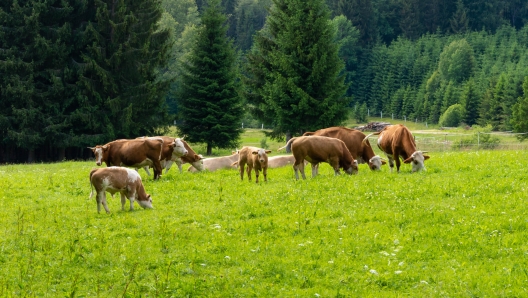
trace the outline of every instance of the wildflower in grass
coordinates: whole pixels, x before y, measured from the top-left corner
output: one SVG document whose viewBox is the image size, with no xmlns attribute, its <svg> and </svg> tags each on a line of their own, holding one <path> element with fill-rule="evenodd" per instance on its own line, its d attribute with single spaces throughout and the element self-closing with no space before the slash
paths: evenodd
<svg viewBox="0 0 528 298">
<path fill-rule="evenodd" d="M 227 260 L 230 260 L 230 256 L 225 256 L 226 261 Z"/>
<path fill-rule="evenodd" d="M 379 275 L 377 271 L 373 269 L 372 269 L 368 271 L 370 272 L 370 273 L 374 275 Z"/>
<path fill-rule="evenodd" d="M 404 271 L 398 270 L 394 272 L 394 273 L 398 275 L 402 273 Z"/>
</svg>

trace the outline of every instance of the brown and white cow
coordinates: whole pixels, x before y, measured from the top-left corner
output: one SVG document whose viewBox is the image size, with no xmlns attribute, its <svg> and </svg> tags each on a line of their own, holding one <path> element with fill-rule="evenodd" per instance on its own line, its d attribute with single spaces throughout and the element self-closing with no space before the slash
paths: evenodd
<svg viewBox="0 0 528 298">
<path fill-rule="evenodd" d="M 187 155 L 189 151 L 187 149 L 185 145 L 187 143 L 183 139 L 165 136 L 156 136 L 154 137 L 139 137 L 136 139 L 155 138 L 161 138 L 164 142 L 161 155 L 160 162 L 162 169 L 165 169 L 165 175 L 172 165 L 173 161 L 177 161 L 181 158 Z M 149 167 L 145 165 L 144 169 L 150 177 Z"/>
<path fill-rule="evenodd" d="M 259 172 L 262 171 L 264 176 L 264 181 L 267 181 L 268 155 L 266 154 L 271 153 L 271 150 L 267 150 L 260 148 L 248 146 L 244 146 L 238 152 L 239 157 L 238 161 L 234 162 L 232 165 L 238 164 L 241 180 L 243 180 L 244 172 L 247 163 L 247 171 L 248 180 L 251 181 L 251 175 L 252 169 L 255 169 L 256 183 L 258 183 L 259 176 Z"/>
<path fill-rule="evenodd" d="M 132 167 L 137 169 L 146 166 L 154 166 L 154 179 L 158 179 L 160 177 L 162 170 L 160 162 L 164 141 L 160 138 L 142 138 L 140 139 L 126 139 L 113 141 L 103 145 L 98 145 L 95 147 L 89 147 L 94 154 L 96 163 L 99 167 L 103 162 L 108 166 L 121 166 Z"/>
<path fill-rule="evenodd" d="M 222 169 L 237 169 L 237 166 L 232 164 L 239 160 L 239 155 L 237 152 L 233 152 L 233 154 L 229 156 L 216 157 L 212 158 L 206 158 L 202 160 L 203 170 L 211 171 L 211 172 Z M 200 171 L 198 169 L 191 165 L 187 171 L 194 172 Z"/>
<path fill-rule="evenodd" d="M 416 172 L 425 169 L 424 161 L 430 158 L 429 156 L 425 155 L 426 151 L 418 151 L 412 134 L 408 128 L 400 124 L 395 125 L 389 125 L 379 132 L 372 133 L 365 137 L 364 142 L 372 135 L 379 135 L 377 142 L 378 147 L 388 156 L 391 173 L 393 170 L 395 160 L 397 171 L 399 173 L 400 165 L 400 157 L 402 158 L 404 163 L 412 163 L 412 172 Z"/>
<path fill-rule="evenodd" d="M 302 135 L 305 136 L 323 136 L 336 138 L 343 141 L 354 158 L 360 163 L 368 163 L 369 168 L 372 170 L 381 170 L 381 166 L 387 163 L 380 156 L 375 154 L 368 140 L 364 142 L 365 134 L 358 130 L 341 127 L 330 127 L 328 128 L 320 129 L 314 132 L 307 132 Z"/>
<path fill-rule="evenodd" d="M 358 170 L 357 162 L 350 153 L 344 142 L 336 138 L 332 138 L 323 136 L 299 136 L 290 139 L 285 146 L 278 149 L 279 151 L 285 148 L 290 144 L 295 161 L 293 167 L 295 172 L 295 176 L 297 180 L 299 179 L 298 172 L 300 169 L 303 179 L 306 179 L 304 168 L 304 159 L 311 163 L 312 169 L 312 177 L 315 177 L 318 173 L 318 169 L 317 165 L 322 162 L 329 163 L 335 171 L 335 175 L 340 175 L 340 167 L 348 174 L 357 174 Z"/>
<path fill-rule="evenodd" d="M 130 211 L 134 210 L 134 201 L 137 201 L 140 206 L 147 209 L 152 209 L 152 199 L 150 195 L 146 193 L 140 176 L 137 171 L 122 167 L 113 167 L 93 169 L 90 173 L 90 180 L 91 190 L 90 197 L 91 199 L 95 188 L 98 214 L 101 210 L 101 203 L 104 207 L 106 212 L 110 213 L 107 203 L 106 196 L 106 191 L 113 195 L 118 192 L 121 194 L 121 202 L 123 212 L 127 197 L 130 202 Z"/>
<path fill-rule="evenodd" d="M 180 172 L 181 174 L 182 172 L 182 164 L 188 163 L 198 171 L 204 171 L 203 160 L 204 159 L 202 155 L 197 153 L 189 146 L 187 142 L 182 139 L 182 141 L 188 153 L 180 158 L 179 159 L 175 159 L 174 161 L 177 165 Z M 166 165 L 166 171 L 167 171 L 171 168 L 172 162 L 171 162 Z"/>
</svg>

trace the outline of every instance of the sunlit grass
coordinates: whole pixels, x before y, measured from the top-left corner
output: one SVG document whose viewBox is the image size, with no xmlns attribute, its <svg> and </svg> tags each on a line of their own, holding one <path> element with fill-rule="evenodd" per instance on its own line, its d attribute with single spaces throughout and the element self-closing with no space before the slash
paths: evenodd
<svg viewBox="0 0 528 298">
<path fill-rule="evenodd" d="M 427 172 L 411 174 L 409 165 L 403 165 L 401 174 L 391 174 L 385 165 L 382 172 L 372 172 L 363 164 L 358 175 L 334 177 L 332 168 L 322 164 L 319 177 L 295 181 L 291 166 L 269 170 L 267 183 L 240 181 L 237 171 L 227 170 L 210 173 L 180 173 L 173 169 L 157 182 L 140 170 L 147 192 L 153 196 L 155 210 L 120 211 L 119 197 L 109 199 L 110 214 L 97 214 L 95 199 L 88 200 L 90 191 L 88 173 L 95 165 L 91 162 L 69 162 L 49 164 L 0 166 L 0 218 L 2 229 L 0 241 L 0 296 L 96 296 L 105 297 L 128 296 L 180 297 L 185 296 L 278 296 L 411 297 L 470 296 L 491 297 L 502 296 L 521 297 L 527 295 L 528 221 L 526 215 L 526 198 L 528 179 L 526 168 L 527 153 L 522 151 L 431 153 L 432 158 L 426 162 Z"/>
</svg>

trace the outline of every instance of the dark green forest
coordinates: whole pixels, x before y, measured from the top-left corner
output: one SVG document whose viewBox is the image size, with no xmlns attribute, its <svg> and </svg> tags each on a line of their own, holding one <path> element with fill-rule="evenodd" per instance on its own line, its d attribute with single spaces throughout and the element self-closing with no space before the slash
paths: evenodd
<svg viewBox="0 0 528 298">
<path fill-rule="evenodd" d="M 207 5 L 207 0 L 41 0 L 0 1 L 0 162 L 59 161 L 65 159 L 83 159 L 92 156 L 87 147 L 117 139 L 164 133 L 169 126 L 182 121 L 178 106 L 182 98 L 183 78 L 194 55 L 193 48 L 201 26 L 201 15 Z M 320 23 L 318 18 L 306 29 L 324 32 L 325 43 L 334 42 L 343 67 L 339 67 L 345 86 L 340 97 L 334 93 L 330 97 L 347 105 L 356 114 L 384 115 L 449 126 L 449 113 L 461 113 L 460 125 L 491 125 L 493 130 L 525 131 L 528 111 L 528 0 L 326 0 L 327 9 L 329 13 L 321 13 L 327 20 L 327 24 Z M 236 49 L 236 75 L 246 84 L 251 76 L 251 53 L 261 55 L 266 44 L 255 43 L 256 37 L 269 37 L 273 32 L 267 21 L 272 7 L 279 4 L 295 8 L 295 0 L 223 0 L 220 5 L 226 18 L 224 33 L 231 42 L 225 44 Z M 272 128 L 281 127 L 277 120 L 262 114 L 248 95 L 256 85 L 240 84 L 239 104 L 249 107 L 243 119 L 230 119 L 237 122 L 258 121 Z M 296 135 L 309 128 L 298 121 L 289 132 Z M 301 34 L 306 25 L 298 27 L 282 24 L 310 40 L 310 34 Z M 268 92 L 280 98 L 286 89 L 274 89 Z M 288 39 L 275 39 L 271 41 L 288 48 Z M 327 25 L 333 27 L 332 40 L 328 39 Z M 312 10 L 324 10 L 315 0 Z M 280 66 L 296 64 L 286 60 Z"/>
</svg>

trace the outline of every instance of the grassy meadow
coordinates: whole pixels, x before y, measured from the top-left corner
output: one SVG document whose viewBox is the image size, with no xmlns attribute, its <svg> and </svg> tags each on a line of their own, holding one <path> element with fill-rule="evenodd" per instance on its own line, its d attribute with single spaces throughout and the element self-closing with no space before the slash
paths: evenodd
<svg viewBox="0 0 528 298">
<path fill-rule="evenodd" d="M 157 182 L 140 170 L 147 192 L 153 196 L 154 210 L 143 210 L 136 204 L 136 212 L 120 211 L 120 197 L 108 198 L 111 214 L 97 213 L 95 198 L 90 199 L 89 171 L 96 166 L 93 162 L 65 162 L 46 164 L 0 165 L 0 297 L 36 296 L 53 297 L 367 297 L 526 297 L 528 293 L 528 222 L 526 203 L 528 186 L 527 151 L 475 151 L 471 152 L 431 152 L 426 172 L 411 174 L 409 165 L 402 165 L 402 174 L 390 173 L 386 165 L 381 172 L 371 172 L 366 165 L 360 165 L 359 174 L 335 176 L 327 164 L 321 165 L 319 177 L 312 178 L 308 167 L 306 180 L 295 181 L 291 166 L 268 170 L 268 183 L 241 181 L 235 170 L 198 173 L 179 173 L 175 166 Z"/>
</svg>

